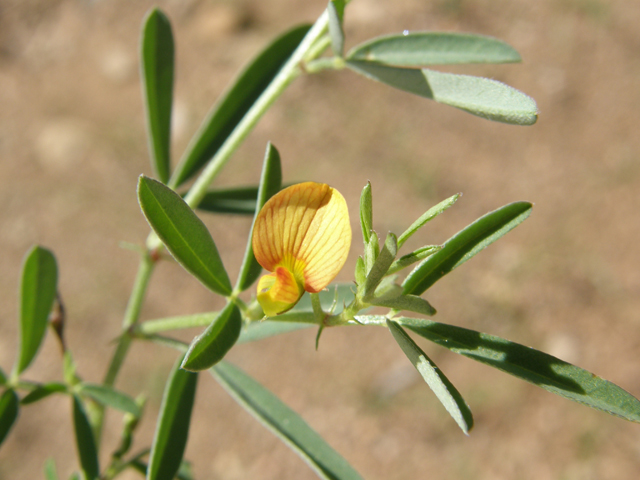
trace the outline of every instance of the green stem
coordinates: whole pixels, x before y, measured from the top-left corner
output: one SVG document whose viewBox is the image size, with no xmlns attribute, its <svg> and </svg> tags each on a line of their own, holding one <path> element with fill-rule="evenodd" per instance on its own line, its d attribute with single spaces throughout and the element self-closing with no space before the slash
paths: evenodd
<svg viewBox="0 0 640 480">
<path fill-rule="evenodd" d="M 207 326 L 216 318 L 219 312 L 208 312 L 196 314 L 172 317 L 150 320 L 140 323 L 135 326 L 134 333 L 144 335 L 148 335 L 173 330 Z"/>
</svg>

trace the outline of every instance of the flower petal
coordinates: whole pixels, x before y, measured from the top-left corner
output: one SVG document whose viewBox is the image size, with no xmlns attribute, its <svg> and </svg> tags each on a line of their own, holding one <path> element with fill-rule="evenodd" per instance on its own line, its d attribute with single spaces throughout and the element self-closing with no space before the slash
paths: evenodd
<svg viewBox="0 0 640 480">
<path fill-rule="evenodd" d="M 304 292 L 302 288 L 296 281 L 292 273 L 284 267 L 277 267 L 275 272 L 261 277 L 258 284 L 258 291 L 257 298 L 264 312 L 268 316 L 273 316 L 285 312 L 294 306 L 298 301 Z"/>
<path fill-rule="evenodd" d="M 351 241 L 351 233 L 347 205 L 342 195 L 336 190 L 325 184 L 307 182 L 288 187 L 272 197 L 263 207 L 256 219 L 252 246 L 257 260 L 266 270 L 273 271 L 279 266 L 285 266 L 306 290 L 314 293 L 322 290 L 333 280 L 346 261 Z"/>
</svg>

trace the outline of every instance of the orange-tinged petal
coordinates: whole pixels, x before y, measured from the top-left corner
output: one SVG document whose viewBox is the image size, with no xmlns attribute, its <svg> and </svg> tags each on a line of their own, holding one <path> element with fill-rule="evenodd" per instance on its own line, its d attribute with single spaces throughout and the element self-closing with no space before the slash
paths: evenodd
<svg viewBox="0 0 640 480">
<path fill-rule="evenodd" d="M 325 184 L 307 182 L 288 187 L 272 197 L 264 206 L 256 218 L 252 243 L 254 253 L 258 262 L 268 271 L 275 271 L 277 267 L 284 266 L 305 290 L 314 293 L 321 291 L 333 280 L 346 261 L 351 241 L 351 230 L 346 202 L 338 191 Z"/>
<path fill-rule="evenodd" d="M 258 284 L 258 292 L 257 299 L 266 315 L 271 316 L 286 312 L 296 304 L 304 292 L 303 288 L 297 283 L 291 272 L 284 267 L 277 267 L 275 272 L 261 277 Z"/>
</svg>

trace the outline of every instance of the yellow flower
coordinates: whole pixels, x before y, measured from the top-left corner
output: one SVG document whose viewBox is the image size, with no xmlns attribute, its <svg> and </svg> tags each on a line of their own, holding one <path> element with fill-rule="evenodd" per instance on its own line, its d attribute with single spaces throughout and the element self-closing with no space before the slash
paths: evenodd
<svg viewBox="0 0 640 480">
<path fill-rule="evenodd" d="M 271 316 L 285 312 L 296 304 L 305 291 L 316 293 L 324 289 L 335 277 L 345 263 L 351 243 L 351 230 L 346 202 L 338 191 L 325 184 L 306 182 L 285 188 L 267 201 L 257 216 L 253 231 L 252 245 L 255 257 L 261 266 L 272 273 L 264 276 L 258 281 L 257 298 L 266 315 Z"/>
</svg>

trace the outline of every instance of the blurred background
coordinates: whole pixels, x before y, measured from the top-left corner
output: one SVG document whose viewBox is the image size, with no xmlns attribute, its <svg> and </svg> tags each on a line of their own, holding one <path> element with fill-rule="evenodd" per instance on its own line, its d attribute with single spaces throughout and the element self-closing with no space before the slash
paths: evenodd
<svg viewBox="0 0 640 480">
<path fill-rule="evenodd" d="M 532 128 L 496 124 L 361 78 L 346 70 L 299 78 L 268 113 L 216 182 L 218 186 L 256 184 L 266 142 L 271 140 L 282 154 L 285 181 L 313 180 L 332 184 L 348 198 L 355 235 L 349 260 L 339 279 L 351 282 L 356 258 L 362 251 L 357 221 L 359 192 L 369 179 L 374 193 L 374 226 L 382 237 L 390 230 L 399 233 L 431 205 L 459 191 L 465 194 L 456 205 L 421 231 L 406 249 L 441 242 L 479 216 L 512 201 L 527 200 L 536 204 L 529 220 L 429 290 L 426 297 L 438 310 L 437 320 L 495 334 L 546 351 L 614 382 L 640 396 L 640 134 L 640 3 L 634 0 L 354 0 L 345 13 L 347 48 L 376 35 L 411 30 L 463 31 L 495 36 L 513 45 L 523 56 L 523 64 L 455 67 L 446 70 L 487 76 L 508 83 L 537 99 L 540 119 Z M 150 174 L 137 60 L 140 23 L 153 1 L 0 0 L 0 366 L 9 372 L 16 353 L 19 273 L 23 256 L 34 242 L 52 248 L 59 262 L 61 291 L 67 310 L 67 341 L 84 380 L 102 381 L 137 267 L 136 254 L 119 246 L 121 241 L 141 244 L 149 233 L 134 196 L 138 174 Z M 301 331 L 234 348 L 229 357 L 296 410 L 368 479 L 634 479 L 640 468 L 640 427 L 588 409 L 425 342 L 420 344 L 460 390 L 474 412 L 476 427 L 466 438 L 427 388 L 384 328 L 326 329 L 317 352 L 314 348 L 315 331 Z M 168 0 L 156 2 L 172 20 L 177 45 L 173 153 L 176 161 L 207 111 L 239 69 L 274 37 L 295 24 L 315 21 L 326 1 Z M 316 479 L 303 462 L 245 412 L 205 373 L 200 380 L 187 454 L 197 479 Z M 68 398 L 52 397 L 25 408 L 0 452 L 0 479 L 40 479 L 45 458 L 54 457 L 62 479 L 77 469 Z M 135 449 L 149 445 L 166 375 L 177 354 L 158 346 L 135 344 L 117 387 L 133 395 L 144 392 L 150 397 Z M 143 312 L 144 319 L 215 310 L 220 305 L 215 297 L 174 263 L 163 262 L 155 274 Z M 251 219 L 207 214 L 206 219 L 233 280 L 243 253 Z M 26 378 L 45 380 L 61 378 L 60 351 L 50 335 Z M 108 454 L 117 444 L 121 417 L 109 414 L 103 451 Z M 187 341 L 198 331 L 180 334 Z"/>
</svg>

